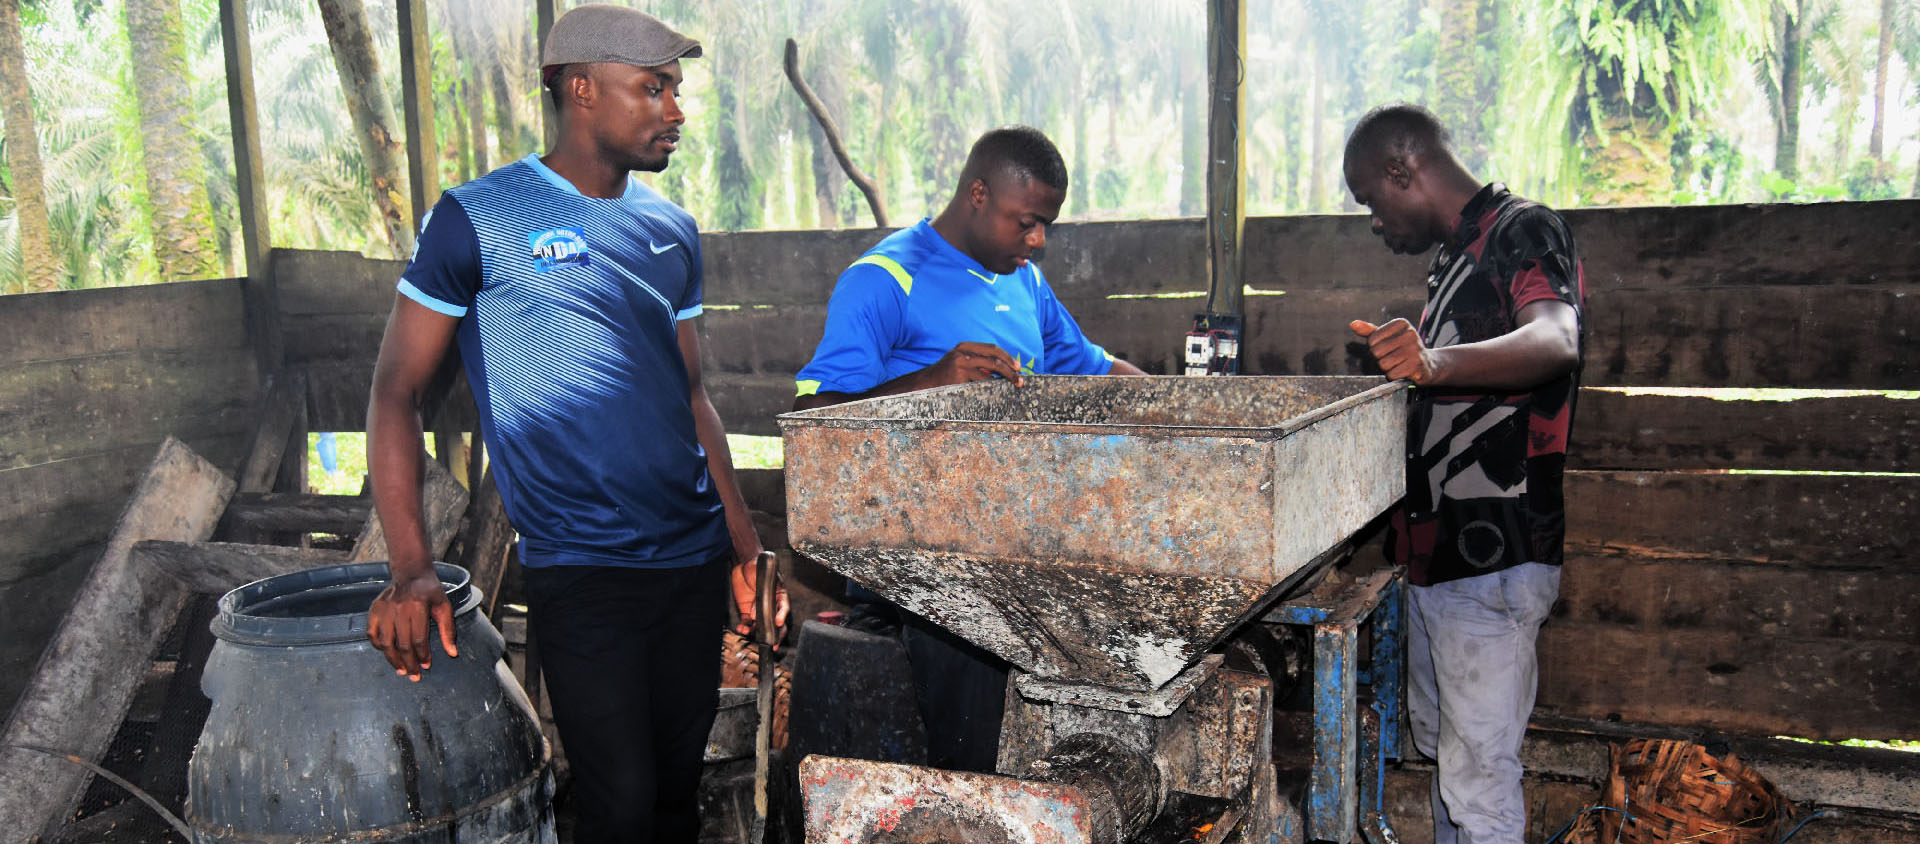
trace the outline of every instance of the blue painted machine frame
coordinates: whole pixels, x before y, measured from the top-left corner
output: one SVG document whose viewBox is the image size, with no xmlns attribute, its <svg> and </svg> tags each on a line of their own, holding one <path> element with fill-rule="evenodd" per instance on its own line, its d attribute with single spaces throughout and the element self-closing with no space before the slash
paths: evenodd
<svg viewBox="0 0 1920 844">
<path fill-rule="evenodd" d="M 1363 579 L 1324 582 L 1308 593 L 1283 603 L 1262 620 L 1269 622 L 1312 627 L 1314 640 L 1313 715 L 1314 748 L 1313 767 L 1306 808 L 1308 836 L 1314 840 L 1351 844 L 1359 833 L 1371 844 L 1398 844 L 1384 810 L 1384 776 L 1387 760 L 1401 758 L 1405 675 L 1404 581 L 1400 567 L 1380 570 Z M 1358 652 L 1363 625 L 1370 635 L 1370 660 L 1365 670 L 1359 666 Z M 1369 698 L 1364 709 L 1359 705 L 1358 686 L 1368 686 Z"/>
</svg>

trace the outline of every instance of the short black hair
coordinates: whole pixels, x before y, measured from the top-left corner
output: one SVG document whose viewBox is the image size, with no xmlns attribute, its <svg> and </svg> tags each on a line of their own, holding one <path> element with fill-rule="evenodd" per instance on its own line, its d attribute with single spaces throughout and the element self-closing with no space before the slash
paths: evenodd
<svg viewBox="0 0 1920 844">
<path fill-rule="evenodd" d="M 990 174 L 1002 173 L 1026 180 L 1036 180 L 1064 192 L 1069 187 L 1068 169 L 1057 147 L 1043 132 L 1030 126 L 1012 125 L 994 129 L 981 136 L 972 146 L 962 173 L 961 185 L 963 189 L 975 179 L 987 179 Z"/>
<path fill-rule="evenodd" d="M 1382 158 L 1396 158 L 1405 161 L 1441 153 L 1451 154 L 1452 146 L 1451 134 L 1430 110 L 1416 104 L 1395 103 L 1377 107 L 1367 112 L 1355 125 L 1346 143 L 1344 155 L 1348 161 L 1353 161 L 1358 153 Z"/>
<path fill-rule="evenodd" d="M 588 64 L 566 64 L 552 65 L 542 69 L 543 83 L 557 113 L 561 111 L 566 97 L 566 80 L 574 75 L 584 75 L 588 73 Z"/>
</svg>

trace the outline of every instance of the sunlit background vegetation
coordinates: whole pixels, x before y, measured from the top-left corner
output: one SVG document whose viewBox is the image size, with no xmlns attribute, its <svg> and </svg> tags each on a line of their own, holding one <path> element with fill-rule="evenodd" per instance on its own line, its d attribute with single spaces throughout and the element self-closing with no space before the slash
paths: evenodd
<svg viewBox="0 0 1920 844">
<path fill-rule="evenodd" d="M 1920 186 L 1920 1 L 1896 0 L 1277 0 L 1249 3 L 1247 140 L 1248 208 L 1254 215 L 1354 211 L 1339 182 L 1338 153 L 1345 130 L 1367 107 L 1396 99 L 1426 103 L 1452 125 L 1463 156 L 1476 172 L 1558 206 L 1852 200 L 1911 196 Z M 998 123 L 1039 125 L 1059 142 L 1071 165 L 1069 220 L 1196 216 L 1203 206 L 1205 6 L 1200 0 L 666 0 L 641 4 L 707 43 L 707 57 L 688 62 L 690 126 L 672 167 L 652 180 L 711 230 L 871 226 L 866 204 L 839 171 L 780 69 L 785 38 L 798 39 L 803 70 L 841 126 L 856 162 L 879 181 L 898 226 L 939 205 L 972 137 Z M 19 24 L 1 22 L 0 69 L 6 76 L 5 220 L 0 220 L 0 291 L 45 290 L 236 274 L 239 242 L 217 0 L 6 0 Z M 251 27 L 274 245 L 404 256 L 411 241 L 392 0 L 251 0 Z M 531 3 L 524 0 L 436 0 L 430 3 L 439 176 L 449 186 L 539 149 L 542 130 Z"/>
</svg>

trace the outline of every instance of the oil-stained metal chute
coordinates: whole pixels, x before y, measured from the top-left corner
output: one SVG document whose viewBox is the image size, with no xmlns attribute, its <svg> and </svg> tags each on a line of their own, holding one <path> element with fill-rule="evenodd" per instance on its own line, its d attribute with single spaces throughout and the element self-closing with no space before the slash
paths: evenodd
<svg viewBox="0 0 1920 844">
<path fill-rule="evenodd" d="M 1372 377 L 1120 378 L 1037 376 L 1018 389 L 1002 382 L 964 385 L 783 415 L 790 535 L 794 548 L 1043 679 L 1145 694 L 1166 685 L 1259 608 L 1290 578 L 1363 526 L 1402 494 L 1404 407 L 1397 386 Z"/>
</svg>

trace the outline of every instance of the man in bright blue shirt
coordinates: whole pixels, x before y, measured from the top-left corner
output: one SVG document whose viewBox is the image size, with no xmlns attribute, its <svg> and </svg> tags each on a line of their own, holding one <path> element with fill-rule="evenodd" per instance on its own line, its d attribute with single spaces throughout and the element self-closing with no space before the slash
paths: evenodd
<svg viewBox="0 0 1920 844">
<path fill-rule="evenodd" d="M 430 663 L 429 618 L 448 657 L 457 657 L 451 609 L 434 570 L 421 512 L 421 405 L 432 376 L 455 344 L 473 389 L 497 487 L 519 542 L 530 621 L 555 717 L 574 777 L 575 839 L 582 842 L 693 842 L 698 834 L 696 787 L 715 710 L 729 579 L 744 617 L 750 617 L 759 541 L 734 477 L 722 424 L 702 385 L 694 318 L 701 313 L 701 246 L 692 216 L 630 177 L 633 170 L 662 171 L 680 139 L 680 59 L 700 56 L 700 44 L 631 8 L 586 3 L 554 22 L 543 58 L 543 74 L 559 118 L 557 144 L 543 157 L 530 156 L 447 193 L 428 216 L 401 282 L 376 365 L 367 422 L 374 499 L 388 538 L 392 582 L 369 609 L 368 636 L 398 672 L 418 682 Z"/>
<path fill-rule="evenodd" d="M 1056 147 L 1043 133 L 1028 127 L 1006 127 L 987 132 L 973 145 L 952 199 L 940 215 L 888 236 L 841 273 L 830 300 L 824 335 L 811 361 L 797 375 L 795 410 L 998 377 L 1022 385 L 1024 374 L 1145 375 L 1141 370 L 1090 341 L 1055 295 L 1033 260 L 1044 245 L 1068 189 L 1067 169 Z M 921 714 L 927 728 L 929 765 L 964 770 L 994 770 L 1005 681 L 1006 663 L 931 623 L 900 611 Z"/>
<path fill-rule="evenodd" d="M 1056 148 L 1041 132 L 1024 126 L 989 131 L 973 146 L 954 197 L 940 215 L 888 236 L 841 273 L 830 300 L 824 335 L 811 361 L 797 374 L 796 410 L 992 377 L 1020 380 L 1021 374 L 1146 374 L 1090 341 L 1051 290 L 1033 257 L 1041 250 L 1067 190 L 1067 170 Z"/>
</svg>

